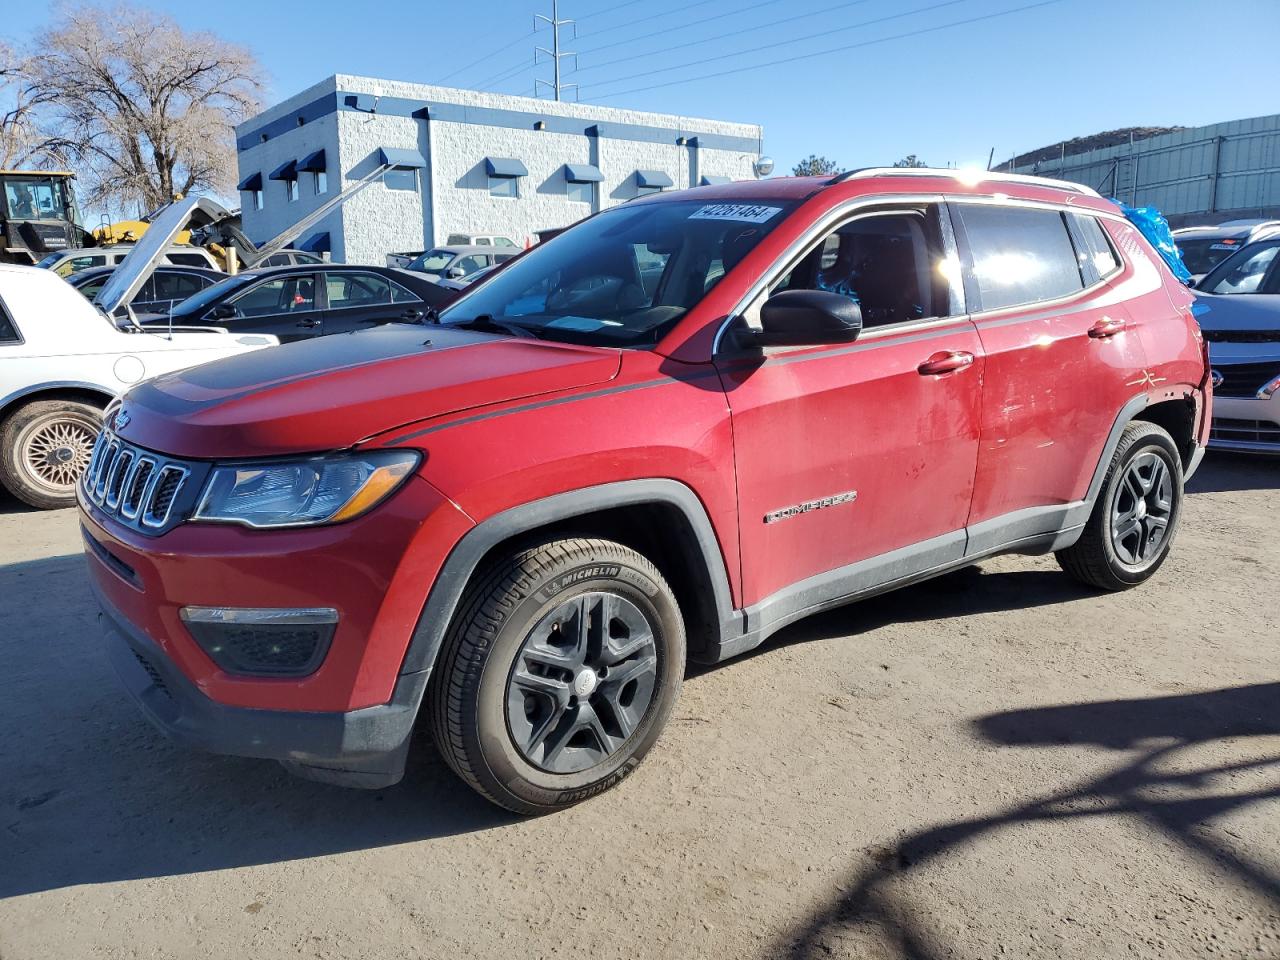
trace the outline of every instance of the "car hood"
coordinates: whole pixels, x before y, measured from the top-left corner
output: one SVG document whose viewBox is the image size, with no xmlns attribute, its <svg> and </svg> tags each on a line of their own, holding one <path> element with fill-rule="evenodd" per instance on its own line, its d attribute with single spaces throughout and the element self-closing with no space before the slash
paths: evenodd
<svg viewBox="0 0 1280 960">
<path fill-rule="evenodd" d="M 460 411 L 603 382 L 617 375 L 621 358 L 619 350 L 576 346 L 426 325 L 398 330 L 381 329 L 319 338 L 246 354 L 155 378 L 134 388 L 124 397 L 127 425 L 118 431 L 126 440 L 173 456 L 200 459 L 252 458 L 343 449 L 384 431 Z"/>
<path fill-rule="evenodd" d="M 1229 294 L 1219 295 L 1196 292 L 1193 312 L 1202 329 L 1208 331 L 1280 331 L 1280 294 Z"/>
</svg>

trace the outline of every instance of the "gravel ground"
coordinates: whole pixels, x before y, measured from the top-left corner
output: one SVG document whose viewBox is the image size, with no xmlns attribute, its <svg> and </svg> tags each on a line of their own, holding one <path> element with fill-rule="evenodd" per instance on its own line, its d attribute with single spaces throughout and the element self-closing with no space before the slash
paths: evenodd
<svg viewBox="0 0 1280 960">
<path fill-rule="evenodd" d="M 380 957 L 1053 958 L 1280 957 L 1280 594 L 1280 462 L 1216 457 L 1196 477 L 1175 554 L 1149 586 L 1106 597 L 1073 586 L 1048 558 L 1008 557 L 799 624 L 747 658 L 690 675 L 672 725 L 644 765 L 618 790 L 560 815 L 522 822 L 487 806 L 457 782 L 423 742 L 401 786 L 366 794 L 293 780 L 271 763 L 196 755 L 169 744 L 126 701 L 101 653 L 72 510 L 39 515 L 0 499 L 0 706 L 7 735 L 0 744 L 0 959 Z"/>
</svg>

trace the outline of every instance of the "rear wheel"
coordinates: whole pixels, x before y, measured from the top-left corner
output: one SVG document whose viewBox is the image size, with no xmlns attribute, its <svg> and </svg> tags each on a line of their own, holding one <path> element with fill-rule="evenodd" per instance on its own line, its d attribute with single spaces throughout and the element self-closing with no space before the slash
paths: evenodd
<svg viewBox="0 0 1280 960">
<path fill-rule="evenodd" d="M 1183 476 L 1180 456 L 1170 435 L 1156 424 L 1136 420 L 1125 427 L 1087 526 L 1076 544 L 1055 554 L 1065 572 L 1084 583 L 1108 590 L 1123 590 L 1141 583 L 1153 576 L 1167 557 L 1180 520 L 1183 497 Z"/>
<path fill-rule="evenodd" d="M 88 464 L 96 437 L 102 422 L 102 410 L 89 404 L 66 400 L 44 400 L 28 403 L 9 416 L 0 429 L 0 481 L 16 497 L 31 506 L 41 509 L 50 509 L 75 505 L 75 484 Z"/>
<path fill-rule="evenodd" d="M 544 813 L 574 804 L 614 786 L 637 766 L 659 735 L 677 699 L 685 662 L 685 636 L 676 600 L 658 570 L 640 554 L 618 543 L 593 539 L 564 539 L 521 551 L 494 567 L 465 597 L 442 653 L 432 687 L 432 719 L 436 743 L 448 763 L 469 785 L 496 804 L 522 814 Z"/>
</svg>

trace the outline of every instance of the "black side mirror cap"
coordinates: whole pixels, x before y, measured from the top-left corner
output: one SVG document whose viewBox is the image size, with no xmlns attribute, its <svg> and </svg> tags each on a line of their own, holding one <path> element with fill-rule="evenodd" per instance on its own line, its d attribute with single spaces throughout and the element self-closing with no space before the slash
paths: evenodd
<svg viewBox="0 0 1280 960">
<path fill-rule="evenodd" d="M 212 319 L 227 319 L 235 316 L 235 309 L 229 304 L 222 303 L 217 305 L 210 310 L 207 316 Z"/>
<path fill-rule="evenodd" d="M 845 343 L 855 341 L 862 329 L 862 316 L 859 304 L 849 297 L 823 290 L 787 290 L 770 297 L 761 308 L 762 329 L 756 336 L 756 343 L 766 346 L 785 346 Z"/>
</svg>

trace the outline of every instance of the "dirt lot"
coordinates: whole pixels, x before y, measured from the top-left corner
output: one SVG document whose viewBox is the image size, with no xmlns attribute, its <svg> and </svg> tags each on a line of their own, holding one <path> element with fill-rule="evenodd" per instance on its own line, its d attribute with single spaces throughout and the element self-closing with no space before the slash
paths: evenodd
<svg viewBox="0 0 1280 960">
<path fill-rule="evenodd" d="M 756 957 L 941 958 L 1280 957 L 1280 508 L 1280 462 L 1212 457 L 1195 482 L 1175 554 L 1150 586 L 1124 595 L 1099 596 L 1073 586 L 1048 558 L 1006 558 L 797 625 L 751 657 L 690 675 L 672 727 L 641 769 L 617 791 L 558 816 L 523 822 L 489 808 L 453 779 L 424 742 L 402 786 L 371 794 L 294 781 L 270 763 L 201 756 L 174 747 L 149 727 L 120 691 L 99 649 L 73 511 L 39 515 L 0 500 L 0 946 L 2 960 L 109 957 Z"/>
</svg>

